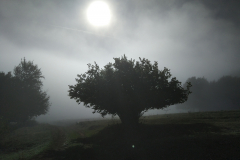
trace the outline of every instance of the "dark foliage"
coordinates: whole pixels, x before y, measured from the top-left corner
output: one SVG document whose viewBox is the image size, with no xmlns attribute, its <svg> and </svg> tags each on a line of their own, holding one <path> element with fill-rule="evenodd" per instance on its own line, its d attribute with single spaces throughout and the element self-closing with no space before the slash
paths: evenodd
<svg viewBox="0 0 240 160">
<path fill-rule="evenodd" d="M 187 80 L 187 82 L 191 82 L 192 86 L 192 90 L 191 88 L 192 93 L 189 98 L 189 100 L 185 103 L 177 106 L 177 108 L 182 109 L 186 109 L 195 111 L 199 111 L 220 110 L 233 110 L 240 109 L 240 77 L 224 76 L 217 81 L 209 82 L 204 78 L 200 78 L 192 77 Z"/>
<path fill-rule="evenodd" d="M 104 69 L 100 69 L 96 62 L 94 65 L 88 64 L 89 70 L 83 74 L 78 75 L 77 81 L 77 85 L 70 85 L 69 95 L 71 99 L 75 99 L 77 103 L 83 102 L 85 106 L 94 109 L 93 113 L 97 112 L 104 116 L 108 114 L 117 115 L 119 116 L 123 124 L 137 125 L 139 119 L 143 114 L 145 112 L 150 109 L 162 109 L 172 105 L 185 102 L 190 94 L 189 88 L 192 86 L 189 82 L 187 85 L 187 89 L 184 89 L 176 78 L 171 78 L 170 70 L 165 67 L 163 71 L 158 70 L 158 63 L 151 64 L 149 60 L 139 58 L 141 61 L 130 60 L 129 61 L 125 55 L 120 58 L 114 58 L 115 62 L 107 64 Z"/>
<path fill-rule="evenodd" d="M 14 76 L 9 72 L 6 74 L 2 72 L 0 74 L 0 116 L 9 121 L 10 122 L 24 122 L 42 114 L 46 114 L 50 105 L 49 98 L 45 92 L 41 90 L 42 84 L 41 78 L 44 78 L 42 74 L 40 69 L 30 61 L 26 62 L 25 57 L 19 65 L 14 68 Z"/>
</svg>

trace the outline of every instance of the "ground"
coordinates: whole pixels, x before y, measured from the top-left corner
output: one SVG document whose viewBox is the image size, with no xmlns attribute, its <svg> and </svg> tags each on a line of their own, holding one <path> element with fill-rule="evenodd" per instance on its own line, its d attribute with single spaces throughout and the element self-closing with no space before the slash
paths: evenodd
<svg viewBox="0 0 240 160">
<path fill-rule="evenodd" d="M 182 159 L 186 160 L 199 159 L 225 159 L 234 160 L 240 159 L 240 110 L 236 111 L 202 112 L 195 113 L 175 114 L 158 115 L 154 116 L 143 117 L 139 126 L 133 129 L 125 128 L 121 125 L 119 120 L 89 121 L 81 122 L 73 125 L 65 126 L 56 126 L 46 125 L 44 131 L 46 132 L 38 133 L 38 137 L 42 137 L 39 135 L 45 135 L 42 141 L 49 144 L 38 153 L 28 156 L 24 150 L 31 149 L 35 147 L 39 144 L 38 139 L 32 135 L 32 142 L 30 139 L 28 144 L 32 144 L 32 146 L 22 145 L 22 147 L 10 150 L 17 142 L 12 140 L 11 144 L 9 143 L 11 140 L 5 141 L 6 143 L 1 143 L 2 148 L 8 144 L 8 149 L 3 150 L 1 155 L 6 159 L 15 153 L 19 153 L 18 157 L 11 157 L 12 159 L 51 160 L 72 159 L 70 160 L 85 159 L 103 160 L 110 159 L 124 160 L 131 159 Z M 37 130 L 33 126 L 31 132 L 29 127 L 29 133 Z M 23 142 L 18 142 L 20 146 Z M 20 133 L 16 132 L 15 135 Z"/>
</svg>

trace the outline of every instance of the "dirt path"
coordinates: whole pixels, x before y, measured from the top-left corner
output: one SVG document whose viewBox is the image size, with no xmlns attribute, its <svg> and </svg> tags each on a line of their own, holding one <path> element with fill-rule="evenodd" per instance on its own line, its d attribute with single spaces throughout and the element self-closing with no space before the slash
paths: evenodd
<svg viewBox="0 0 240 160">
<path fill-rule="evenodd" d="M 54 154 L 57 150 L 58 151 L 64 150 L 64 148 L 66 140 L 67 136 L 66 138 L 66 133 L 63 127 L 59 127 L 55 126 L 57 127 L 52 128 L 51 133 L 51 140 L 49 148 L 49 150 L 48 150 L 43 153 L 39 155 L 38 155 L 32 159 L 30 160 L 53 160 L 55 156 Z"/>
<path fill-rule="evenodd" d="M 66 134 L 63 128 L 59 127 L 55 127 L 52 131 L 51 134 L 52 138 L 51 147 L 53 150 L 57 150 L 61 149 L 64 145 L 66 141 Z"/>
<path fill-rule="evenodd" d="M 71 126 L 67 127 L 59 127 L 55 126 L 51 131 L 51 133 L 52 141 L 51 139 L 50 149 L 48 150 L 44 153 L 30 160 L 53 160 L 55 159 L 55 155 L 57 152 L 61 152 L 66 150 L 68 146 L 67 141 L 69 135 L 67 134 L 71 133 L 75 133 L 79 135 L 79 137 L 84 138 L 85 136 L 85 134 L 80 130 L 76 128 Z"/>
</svg>

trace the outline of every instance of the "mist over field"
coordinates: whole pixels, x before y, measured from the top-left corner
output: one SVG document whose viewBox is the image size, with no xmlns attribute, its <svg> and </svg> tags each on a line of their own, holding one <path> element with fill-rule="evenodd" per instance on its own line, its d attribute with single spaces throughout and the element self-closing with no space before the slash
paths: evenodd
<svg viewBox="0 0 240 160">
<path fill-rule="evenodd" d="M 240 2 L 232 0 L 227 1 L 221 0 L 131 0 L 124 0 L 120 1 L 116 0 L 105 0 L 109 5 L 112 15 L 111 21 L 109 25 L 105 27 L 95 27 L 88 23 L 86 16 L 86 8 L 91 2 L 87 0 L 58 1 L 54 0 L 44 1 L 13 0 L 13 1 L 2 0 L 0 3 L 0 70 L 6 73 L 13 70 L 14 66 L 17 66 L 24 57 L 39 66 L 45 78 L 43 82 L 43 89 L 46 90 L 52 104 L 48 113 L 37 118 L 38 121 L 45 122 L 53 120 L 99 118 L 102 116 L 98 113 L 92 114 L 93 110 L 78 104 L 68 96 L 69 85 L 76 84 L 77 75 L 86 72 L 88 68 L 87 64 L 96 62 L 101 68 L 110 62 L 113 62 L 113 58 L 120 57 L 125 54 L 128 58 L 132 58 L 136 60 L 140 57 L 149 59 L 151 62 L 158 61 L 160 71 L 165 67 L 169 68 L 173 77 L 175 77 L 184 84 L 188 78 L 195 76 L 200 78 L 204 77 L 209 81 L 217 81 L 223 76 L 231 75 L 234 76 L 240 76 L 240 28 Z M 145 115 L 183 112 L 185 110 L 177 109 L 174 105 L 165 110 L 154 110 L 146 112 Z"/>
</svg>

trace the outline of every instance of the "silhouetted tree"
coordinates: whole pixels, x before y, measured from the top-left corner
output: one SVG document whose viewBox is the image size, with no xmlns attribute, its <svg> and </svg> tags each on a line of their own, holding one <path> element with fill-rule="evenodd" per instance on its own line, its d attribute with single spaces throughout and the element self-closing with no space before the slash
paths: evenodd
<svg viewBox="0 0 240 160">
<path fill-rule="evenodd" d="M 216 82 L 209 83 L 211 84 L 211 88 L 214 93 L 213 95 L 214 95 L 213 97 L 219 109 L 240 109 L 240 77 L 224 76 L 223 76 Z"/>
<path fill-rule="evenodd" d="M 177 106 L 178 109 L 196 110 L 200 111 L 219 110 L 221 110 L 240 109 L 240 77 L 224 76 L 217 81 L 208 82 L 205 78 L 199 78 L 193 77 L 188 79 L 186 82 L 191 82 L 192 86 L 191 91 L 193 92 L 192 93 L 189 97 L 188 101 L 185 103 Z M 187 85 L 187 83 L 186 84 L 183 85 Z"/>
<path fill-rule="evenodd" d="M 202 78 L 190 77 L 192 78 L 188 78 L 185 84 L 183 85 L 185 89 L 188 83 L 187 82 L 191 82 L 192 87 L 191 88 L 192 93 L 189 97 L 187 102 L 183 104 L 177 105 L 177 108 L 179 108 L 191 110 L 198 109 L 198 108 L 207 109 L 209 104 L 209 103 L 206 103 L 207 100 L 209 102 L 207 94 L 208 95 L 210 94 L 208 90 L 209 90 L 209 83 L 204 77 Z"/>
<path fill-rule="evenodd" d="M 0 102 L 0 116 L 2 116 L 9 121 L 13 121 L 22 122 L 26 121 L 43 114 L 46 114 L 50 105 L 49 100 L 49 96 L 47 96 L 46 92 L 42 91 L 42 83 L 41 78 L 44 78 L 42 74 L 40 69 L 30 61 L 26 62 L 25 57 L 24 60 L 21 60 L 20 64 L 14 68 L 14 76 L 12 76 L 10 72 L 8 74 L 0 73 L 0 95 L 1 93 Z"/>
<path fill-rule="evenodd" d="M 77 85 L 69 85 L 69 97 L 75 99 L 77 103 L 83 102 L 85 106 L 94 109 L 93 113 L 97 112 L 104 116 L 108 114 L 118 115 L 124 125 L 129 125 L 133 126 L 138 124 L 139 119 L 143 114 L 145 112 L 150 109 L 162 109 L 174 104 L 181 103 L 186 101 L 190 93 L 189 89 L 191 85 L 189 82 L 185 90 L 181 85 L 181 83 L 175 77 L 170 80 L 171 76 L 169 69 L 165 68 L 162 71 L 158 70 L 158 63 L 151 64 L 149 60 L 139 58 L 141 61 L 130 60 L 129 61 L 125 55 L 120 58 L 114 58 L 115 62 L 105 65 L 103 70 L 95 63 L 94 65 L 88 64 L 88 71 L 83 74 L 78 75 L 77 81 Z"/>
<path fill-rule="evenodd" d="M 18 113 L 17 109 L 21 102 L 19 95 L 21 94 L 21 90 L 20 81 L 13 77 L 11 73 L 12 72 L 9 72 L 6 74 L 2 72 L 0 74 L 0 116 L 2 116 L 2 119 L 6 120 L 7 119 L 12 119 L 17 117 L 17 113 Z"/>
</svg>

